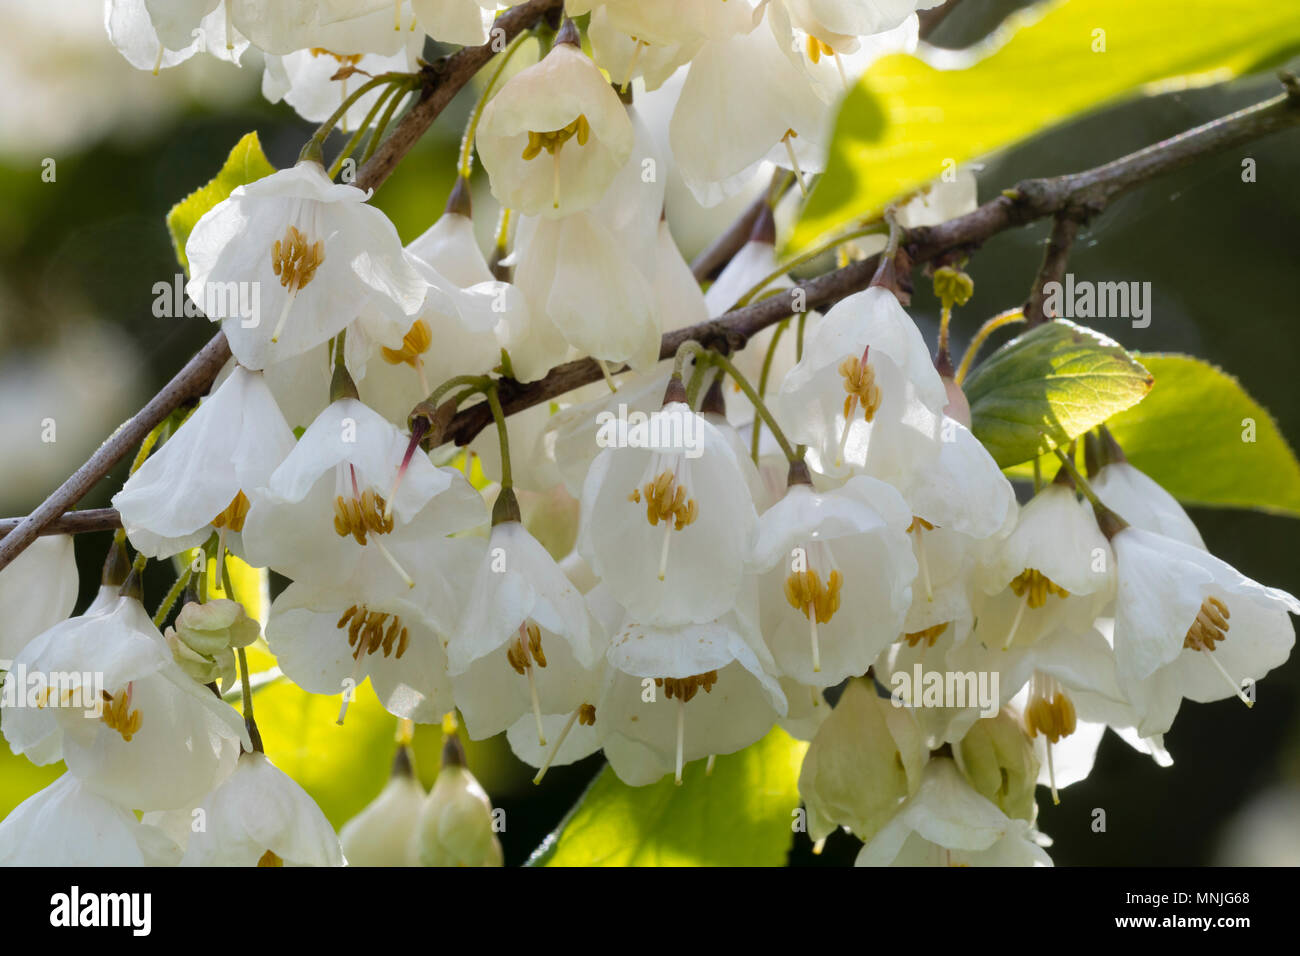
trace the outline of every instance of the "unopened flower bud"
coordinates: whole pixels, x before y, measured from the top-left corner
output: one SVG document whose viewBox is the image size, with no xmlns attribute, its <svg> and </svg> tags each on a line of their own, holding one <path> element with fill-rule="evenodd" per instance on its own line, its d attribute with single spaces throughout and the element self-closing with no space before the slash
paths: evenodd
<svg viewBox="0 0 1300 956">
<path fill-rule="evenodd" d="M 346 823 L 340 832 L 340 839 L 345 856 L 351 866 L 410 866 L 408 851 L 416 831 L 425 795 L 424 789 L 415 775 L 406 748 L 400 748 L 394 764 L 392 775 L 381 793 L 355 817 Z"/>
<path fill-rule="evenodd" d="M 189 676 L 201 683 L 209 683 L 220 678 L 225 684 L 234 680 L 234 655 L 232 649 L 248 646 L 258 638 L 260 631 L 258 621 L 248 618 L 241 603 L 226 599 L 216 599 L 203 604 L 192 602 L 186 604 L 177 617 L 174 626 L 168 628 L 164 635 L 176 661 Z"/>
<path fill-rule="evenodd" d="M 423 804 L 409 850 L 411 865 L 438 867 L 452 866 L 469 867 L 495 867 L 503 864 L 502 850 L 493 828 L 493 811 L 490 799 L 471 772 L 462 764 L 444 759 L 444 765 Z"/>
<path fill-rule="evenodd" d="M 1039 763 L 1032 745 L 1016 718 L 1004 711 L 993 717 L 978 720 L 954 750 L 957 761 L 973 788 L 996 805 L 1010 817 L 1032 821 L 1035 814 L 1035 792 Z"/>
</svg>

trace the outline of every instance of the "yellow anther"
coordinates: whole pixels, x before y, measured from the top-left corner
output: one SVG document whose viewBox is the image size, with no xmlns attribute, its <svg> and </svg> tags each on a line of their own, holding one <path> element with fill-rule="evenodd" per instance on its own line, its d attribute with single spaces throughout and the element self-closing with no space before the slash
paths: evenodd
<svg viewBox="0 0 1300 956">
<path fill-rule="evenodd" d="M 339 630 L 347 626 L 349 646 L 354 648 L 352 656 L 358 661 L 363 654 L 372 654 L 382 651 L 382 657 L 394 656 L 399 659 L 405 654 L 409 640 L 409 632 L 398 615 L 369 610 L 365 604 L 354 604 L 345 611 L 335 625 Z"/>
<path fill-rule="evenodd" d="M 368 532 L 378 535 L 390 533 L 393 529 L 394 521 L 391 514 L 385 517 L 385 500 L 368 489 L 360 498 L 346 499 L 341 495 L 336 498 L 335 504 L 334 525 L 337 533 L 342 537 L 353 536 L 359 545 L 366 545 Z"/>
<path fill-rule="evenodd" d="M 1193 623 L 1186 635 L 1184 645 L 1186 649 L 1213 651 L 1217 642 L 1226 639 L 1230 614 L 1226 604 L 1214 597 L 1207 597 L 1203 602 Z"/>
<path fill-rule="evenodd" d="M 310 245 L 305 235 L 294 226 L 289 225 L 283 239 L 274 241 L 272 251 L 273 273 L 280 278 L 281 285 L 295 292 L 306 286 L 312 279 L 316 270 L 324 260 L 324 243 L 321 239 Z"/>
<path fill-rule="evenodd" d="M 1024 715 L 1025 728 L 1032 738 L 1041 733 L 1050 743 L 1055 744 L 1075 731 L 1077 724 L 1076 709 L 1071 701 L 1058 687 L 1050 697 L 1032 694 Z"/>
<path fill-rule="evenodd" d="M 684 703 L 690 701 L 701 688 L 707 693 L 711 693 L 711 688 L 717 682 L 718 676 L 716 669 L 705 673 L 694 675 L 684 678 L 655 678 L 655 685 L 664 688 L 665 694 L 668 699 L 678 698 Z M 594 721 L 594 709 L 592 716 Z"/>
<path fill-rule="evenodd" d="M 1026 605 L 1033 610 L 1045 606 L 1048 595 L 1055 594 L 1062 598 L 1069 597 L 1069 592 L 1053 582 L 1039 571 L 1032 569 L 1027 569 L 1010 582 L 1010 587 L 1017 597 L 1027 596 Z"/>
<path fill-rule="evenodd" d="M 948 622 L 944 622 L 916 632 L 909 632 L 904 634 L 904 639 L 909 645 L 914 647 L 923 642 L 928 646 L 933 646 L 938 638 L 948 627 Z"/>
<path fill-rule="evenodd" d="M 280 857 L 272 851 L 268 849 L 258 860 L 257 867 L 284 867 L 284 862 Z"/>
<path fill-rule="evenodd" d="M 580 706 L 578 716 L 578 724 L 586 726 L 590 726 L 594 725 L 596 718 L 596 710 L 595 706 L 588 703 L 585 703 Z"/>
<path fill-rule="evenodd" d="M 417 319 L 412 325 L 403 338 L 403 346 L 399 349 L 392 349 L 385 347 L 381 347 L 381 354 L 385 361 L 392 365 L 407 364 L 414 367 L 422 354 L 429 349 L 432 339 L 431 331 L 427 323 L 421 319 Z"/>
<path fill-rule="evenodd" d="M 234 532 L 242 532 L 244 522 L 250 508 L 250 502 L 241 489 L 223 511 L 213 518 L 211 522 L 212 526 L 219 529 L 225 527 Z"/>
<path fill-rule="evenodd" d="M 553 156 L 572 138 L 576 137 L 579 146 L 585 145 L 590 137 L 590 125 L 584 114 L 580 114 L 577 118 L 562 128 L 551 131 L 528 131 L 529 141 L 522 153 L 523 160 L 533 160 L 544 150 Z"/>
<path fill-rule="evenodd" d="M 840 593 L 843 581 L 842 576 L 838 570 L 832 570 L 824 586 L 816 570 L 793 571 L 785 580 L 785 594 L 791 606 L 809 618 L 815 617 L 816 623 L 826 623 L 831 619 L 840 606 Z"/>
<path fill-rule="evenodd" d="M 844 404 L 844 416 L 847 423 L 852 417 L 855 404 L 861 407 L 864 420 L 868 422 L 872 421 L 881 404 L 881 391 L 876 383 L 874 370 L 869 363 L 856 357 L 848 357 L 839 365 L 838 372 L 844 378 L 843 387 L 847 394 Z"/>
<path fill-rule="evenodd" d="M 687 491 L 684 485 L 678 484 L 676 477 L 671 471 L 665 470 L 641 489 L 634 489 L 627 499 L 634 503 L 640 503 L 643 494 L 647 508 L 647 521 L 654 527 L 661 521 L 673 521 L 673 530 L 681 530 L 694 522 L 698 515 L 698 506 L 696 501 L 687 497 Z"/>
<path fill-rule="evenodd" d="M 340 65 L 347 66 L 355 66 L 362 60 L 362 54 L 337 54 L 325 48 L 319 47 L 310 48 L 310 53 L 312 57 L 328 56 L 334 58 Z"/>
<path fill-rule="evenodd" d="M 807 35 L 805 43 L 806 53 L 810 61 L 815 64 L 819 62 L 822 56 L 834 57 L 835 52 L 831 46 L 811 35 Z"/>
<path fill-rule="evenodd" d="M 102 700 L 101 720 L 120 735 L 128 743 L 142 726 L 142 713 L 138 710 L 130 710 L 131 694 L 129 686 L 116 696 L 101 690 Z"/>
<path fill-rule="evenodd" d="M 507 658 L 513 669 L 520 675 L 525 675 L 532 663 L 545 669 L 547 662 L 542 646 L 540 628 L 536 623 L 530 620 L 522 628 L 523 633 L 517 635 L 507 648 Z"/>
<path fill-rule="evenodd" d="M 907 529 L 908 533 L 918 532 L 922 530 L 934 530 L 935 525 L 920 517 L 914 515 L 912 521 Z"/>
</svg>

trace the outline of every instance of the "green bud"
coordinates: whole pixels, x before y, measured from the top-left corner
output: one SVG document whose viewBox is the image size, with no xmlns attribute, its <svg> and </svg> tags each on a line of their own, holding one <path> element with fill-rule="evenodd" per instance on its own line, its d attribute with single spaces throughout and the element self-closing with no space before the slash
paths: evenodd
<svg viewBox="0 0 1300 956">
<path fill-rule="evenodd" d="M 413 865 L 437 867 L 498 867 L 503 863 L 502 849 L 493 828 L 493 810 L 488 796 L 471 772 L 465 766 L 445 764 L 423 804 L 410 848 L 410 861 Z"/>
<path fill-rule="evenodd" d="M 1015 717 L 1004 711 L 994 717 L 979 719 L 953 751 L 958 764 L 974 789 L 996 805 L 1010 817 L 1033 821 L 1036 811 L 1035 794 L 1039 765 L 1032 743 Z"/>
</svg>

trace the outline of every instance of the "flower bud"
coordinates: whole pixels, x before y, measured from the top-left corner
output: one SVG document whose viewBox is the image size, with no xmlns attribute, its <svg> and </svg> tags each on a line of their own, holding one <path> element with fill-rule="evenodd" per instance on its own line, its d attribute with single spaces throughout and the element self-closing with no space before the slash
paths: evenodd
<svg viewBox="0 0 1300 956">
<path fill-rule="evenodd" d="M 438 867 L 450 866 L 471 867 L 501 867 L 503 860 L 502 849 L 493 829 L 493 811 L 490 799 L 471 772 L 463 764 L 458 744 L 450 744 L 444 751 L 444 765 L 422 807 L 409 850 L 411 865 Z"/>
<path fill-rule="evenodd" d="M 176 661 L 196 681 L 207 684 L 221 677 L 225 683 L 234 677 L 234 656 L 231 649 L 248 646 L 258 638 L 261 628 L 256 620 L 248 618 L 241 603 L 226 599 L 216 599 L 203 604 L 192 602 L 186 604 L 178 615 L 174 626 L 168 628 L 164 635 Z"/>
<path fill-rule="evenodd" d="M 993 717 L 978 720 L 954 749 L 954 756 L 972 787 L 1010 817 L 1032 821 L 1036 811 L 1035 792 L 1039 763 L 1032 745 L 1019 723 L 1012 715 L 1004 711 Z"/>
<path fill-rule="evenodd" d="M 398 752 L 390 779 L 380 794 L 357 815 L 345 824 L 340 832 L 340 839 L 345 857 L 351 866 L 410 866 L 408 851 L 415 833 L 425 795 L 424 789 L 415 775 L 406 748 L 402 747 Z"/>
<path fill-rule="evenodd" d="M 911 713 L 878 696 L 869 680 L 852 679 L 809 745 L 800 775 L 798 788 L 809 813 L 809 837 L 816 842 L 826 837 L 838 824 L 849 828 L 858 838 L 867 841 L 893 816 L 900 804 L 917 791 L 926 755 L 919 730 Z"/>
</svg>

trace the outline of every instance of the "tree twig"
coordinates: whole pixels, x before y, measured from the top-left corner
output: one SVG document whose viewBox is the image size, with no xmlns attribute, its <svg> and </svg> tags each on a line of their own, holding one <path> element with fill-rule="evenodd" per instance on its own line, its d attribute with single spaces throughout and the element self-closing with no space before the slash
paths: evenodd
<svg viewBox="0 0 1300 956">
<path fill-rule="evenodd" d="M 1028 326 L 1032 328 L 1056 316 L 1047 315 L 1044 304 L 1047 297 L 1046 286 L 1054 282 L 1059 284 L 1063 281 L 1070 251 L 1083 222 L 1067 208 L 1055 214 L 1053 226 L 1044 254 L 1044 259 L 1031 290 L 1031 294 L 1022 311 Z"/>
<path fill-rule="evenodd" d="M 936 226 L 912 229 L 902 242 L 912 264 L 921 264 L 958 250 L 971 251 L 997 233 L 1070 209 L 1088 217 L 1098 214 L 1117 197 L 1154 178 L 1176 170 L 1196 160 L 1300 124 L 1300 87 L 1295 78 L 1284 74 L 1285 93 L 1213 121 L 1091 170 L 1056 177 L 1026 180 L 967 214 Z M 705 346 L 735 351 L 757 332 L 793 314 L 827 305 L 867 286 L 880 259 L 876 255 L 795 285 L 795 287 L 706 322 L 664 335 L 659 357 L 669 359 L 683 342 L 693 338 Z M 228 353 L 223 336 L 218 335 L 145 409 L 118 432 L 47 501 L 0 542 L 0 569 L 103 475 L 114 462 L 179 403 L 195 393 L 196 376 L 190 369 L 216 346 Z M 589 358 L 556 366 L 542 380 L 524 385 L 508 379 L 500 380 L 499 395 L 506 416 L 525 409 L 602 378 L 600 366 Z M 493 419 L 485 402 L 458 411 L 441 438 L 464 446 Z M 106 464 L 105 450 L 116 443 L 116 452 Z M 549 4 L 537 3 L 537 10 L 549 9 Z M 129 429 L 133 437 L 129 441 L 121 437 Z"/>
</svg>

